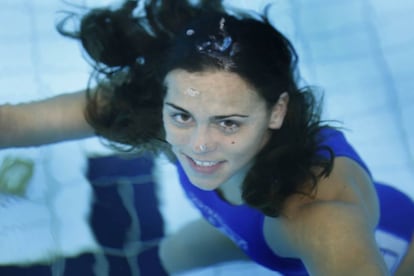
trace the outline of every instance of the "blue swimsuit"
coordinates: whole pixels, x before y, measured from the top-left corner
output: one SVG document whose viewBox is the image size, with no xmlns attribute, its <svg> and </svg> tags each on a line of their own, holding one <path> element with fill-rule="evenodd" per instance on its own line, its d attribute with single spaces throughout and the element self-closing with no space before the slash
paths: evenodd
<svg viewBox="0 0 414 276">
<path fill-rule="evenodd" d="M 273 252 L 266 243 L 263 233 L 263 225 L 265 216 L 259 211 L 246 205 L 232 205 L 220 198 L 216 191 L 204 191 L 191 184 L 180 164 L 177 165 L 181 184 L 187 196 L 209 222 L 232 240 L 254 261 L 261 265 L 285 275 L 308 275 L 302 262 L 298 259 L 280 257 Z M 381 218 L 375 234 L 379 247 L 390 270 L 393 271 L 401 260 L 406 251 L 414 229 L 414 202 L 404 194 L 389 186 L 374 182 L 380 200 Z M 370 174 L 367 167 L 352 147 L 348 143 L 341 132 L 330 129 L 324 129 L 321 133 L 323 140 L 322 144 L 331 147 L 336 157 L 347 157 L 355 161 Z"/>
</svg>

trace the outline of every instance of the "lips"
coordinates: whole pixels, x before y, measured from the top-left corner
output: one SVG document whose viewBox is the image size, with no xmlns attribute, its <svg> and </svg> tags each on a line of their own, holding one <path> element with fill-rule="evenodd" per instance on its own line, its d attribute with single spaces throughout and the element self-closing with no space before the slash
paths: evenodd
<svg viewBox="0 0 414 276">
<path fill-rule="evenodd" d="M 197 172 L 206 174 L 210 174 L 216 172 L 222 166 L 225 161 L 213 161 L 199 160 L 186 156 L 187 160 L 188 160 L 191 167 Z"/>
</svg>

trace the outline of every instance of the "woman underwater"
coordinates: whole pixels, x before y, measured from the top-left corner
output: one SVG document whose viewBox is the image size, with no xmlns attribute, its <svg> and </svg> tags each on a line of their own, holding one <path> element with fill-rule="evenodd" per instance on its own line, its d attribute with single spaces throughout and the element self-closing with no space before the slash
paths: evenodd
<svg viewBox="0 0 414 276">
<path fill-rule="evenodd" d="M 176 165 L 184 191 L 205 218 L 186 225 L 176 233 L 164 239 L 160 246 L 160 257 L 166 271 L 171 274 L 230 260 L 248 259 L 286 275 L 387 275 L 391 272 L 397 275 L 412 275 L 414 267 L 414 248 L 412 240 L 414 220 L 397 221 L 396 214 L 405 218 L 414 215 L 414 204 L 407 196 L 387 186 L 374 182 L 369 170 L 341 132 L 320 119 L 319 106 L 310 88 L 298 86 L 296 53 L 289 41 L 268 22 L 265 16 L 258 18 L 239 12 L 229 15 L 223 8 L 220 1 L 201 1 L 195 7 L 184 1 L 146 1 L 145 9 L 138 9 L 142 1 L 127 1 L 119 10 L 93 9 L 82 18 L 79 32 L 69 33 L 60 25 L 61 33 L 80 39 L 86 51 L 94 62 L 98 85 L 80 92 L 62 95 L 35 103 L 1 106 L 0 111 L 1 147 L 35 145 L 85 137 L 96 134 L 115 142 L 138 148 L 167 153 Z M 392 263 L 386 262 L 385 254 L 396 250 L 376 240 L 385 235 L 405 240 L 407 246 Z M 397 211 L 392 201 L 400 203 Z"/>
</svg>

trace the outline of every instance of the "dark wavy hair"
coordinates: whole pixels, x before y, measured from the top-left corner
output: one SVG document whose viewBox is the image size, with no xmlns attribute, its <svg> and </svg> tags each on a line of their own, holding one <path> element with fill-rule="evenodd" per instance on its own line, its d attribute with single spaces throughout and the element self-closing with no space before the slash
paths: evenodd
<svg viewBox="0 0 414 276">
<path fill-rule="evenodd" d="M 201 1 L 195 6 L 185 1 L 165 0 L 161 1 L 145 1 L 141 16 L 132 16 L 132 12 L 141 1 L 127 1 L 119 10 L 95 9 L 83 16 L 77 33 L 65 31 L 65 20 L 58 27 L 61 33 L 79 39 L 94 64 L 95 76 L 99 77 L 98 88 L 89 91 L 86 117 L 98 134 L 110 140 L 136 148 L 168 151 L 168 145 L 165 141 L 162 120 L 162 107 L 165 94 L 164 79 L 167 73 L 177 68 L 192 72 L 198 72 L 206 70 L 223 70 L 236 73 L 253 86 L 265 100 L 269 109 L 276 103 L 282 93 L 286 92 L 289 96 L 288 110 L 282 128 L 273 131 L 269 143 L 258 153 L 255 163 L 248 173 L 242 187 L 242 195 L 245 202 L 268 216 L 276 217 L 281 214 L 285 200 L 294 193 L 302 193 L 305 183 L 311 183 L 312 191 L 316 190 L 318 179 L 329 175 L 333 164 L 333 153 L 328 147 L 322 147 L 319 134 L 322 128 L 329 127 L 320 120 L 320 107 L 310 87 L 298 88 L 297 55 L 291 43 L 268 22 L 266 15 L 261 16 L 238 13 L 230 15 L 223 8 L 220 1 Z M 330 158 L 324 158 L 317 153 L 323 150 L 328 151 Z"/>
</svg>

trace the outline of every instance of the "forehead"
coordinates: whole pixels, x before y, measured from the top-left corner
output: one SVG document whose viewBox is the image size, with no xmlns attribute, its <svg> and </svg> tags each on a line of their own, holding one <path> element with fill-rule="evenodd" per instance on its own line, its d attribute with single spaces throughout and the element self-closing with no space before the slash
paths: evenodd
<svg viewBox="0 0 414 276">
<path fill-rule="evenodd" d="M 166 101 L 172 100 L 197 101 L 202 101 L 206 104 L 235 105 L 246 105 L 253 102 L 264 102 L 264 101 L 254 88 L 237 74 L 225 71 L 214 70 L 199 72 L 190 72 L 180 69 L 176 69 L 167 74 L 165 81 L 166 89 L 167 87 Z"/>
</svg>

